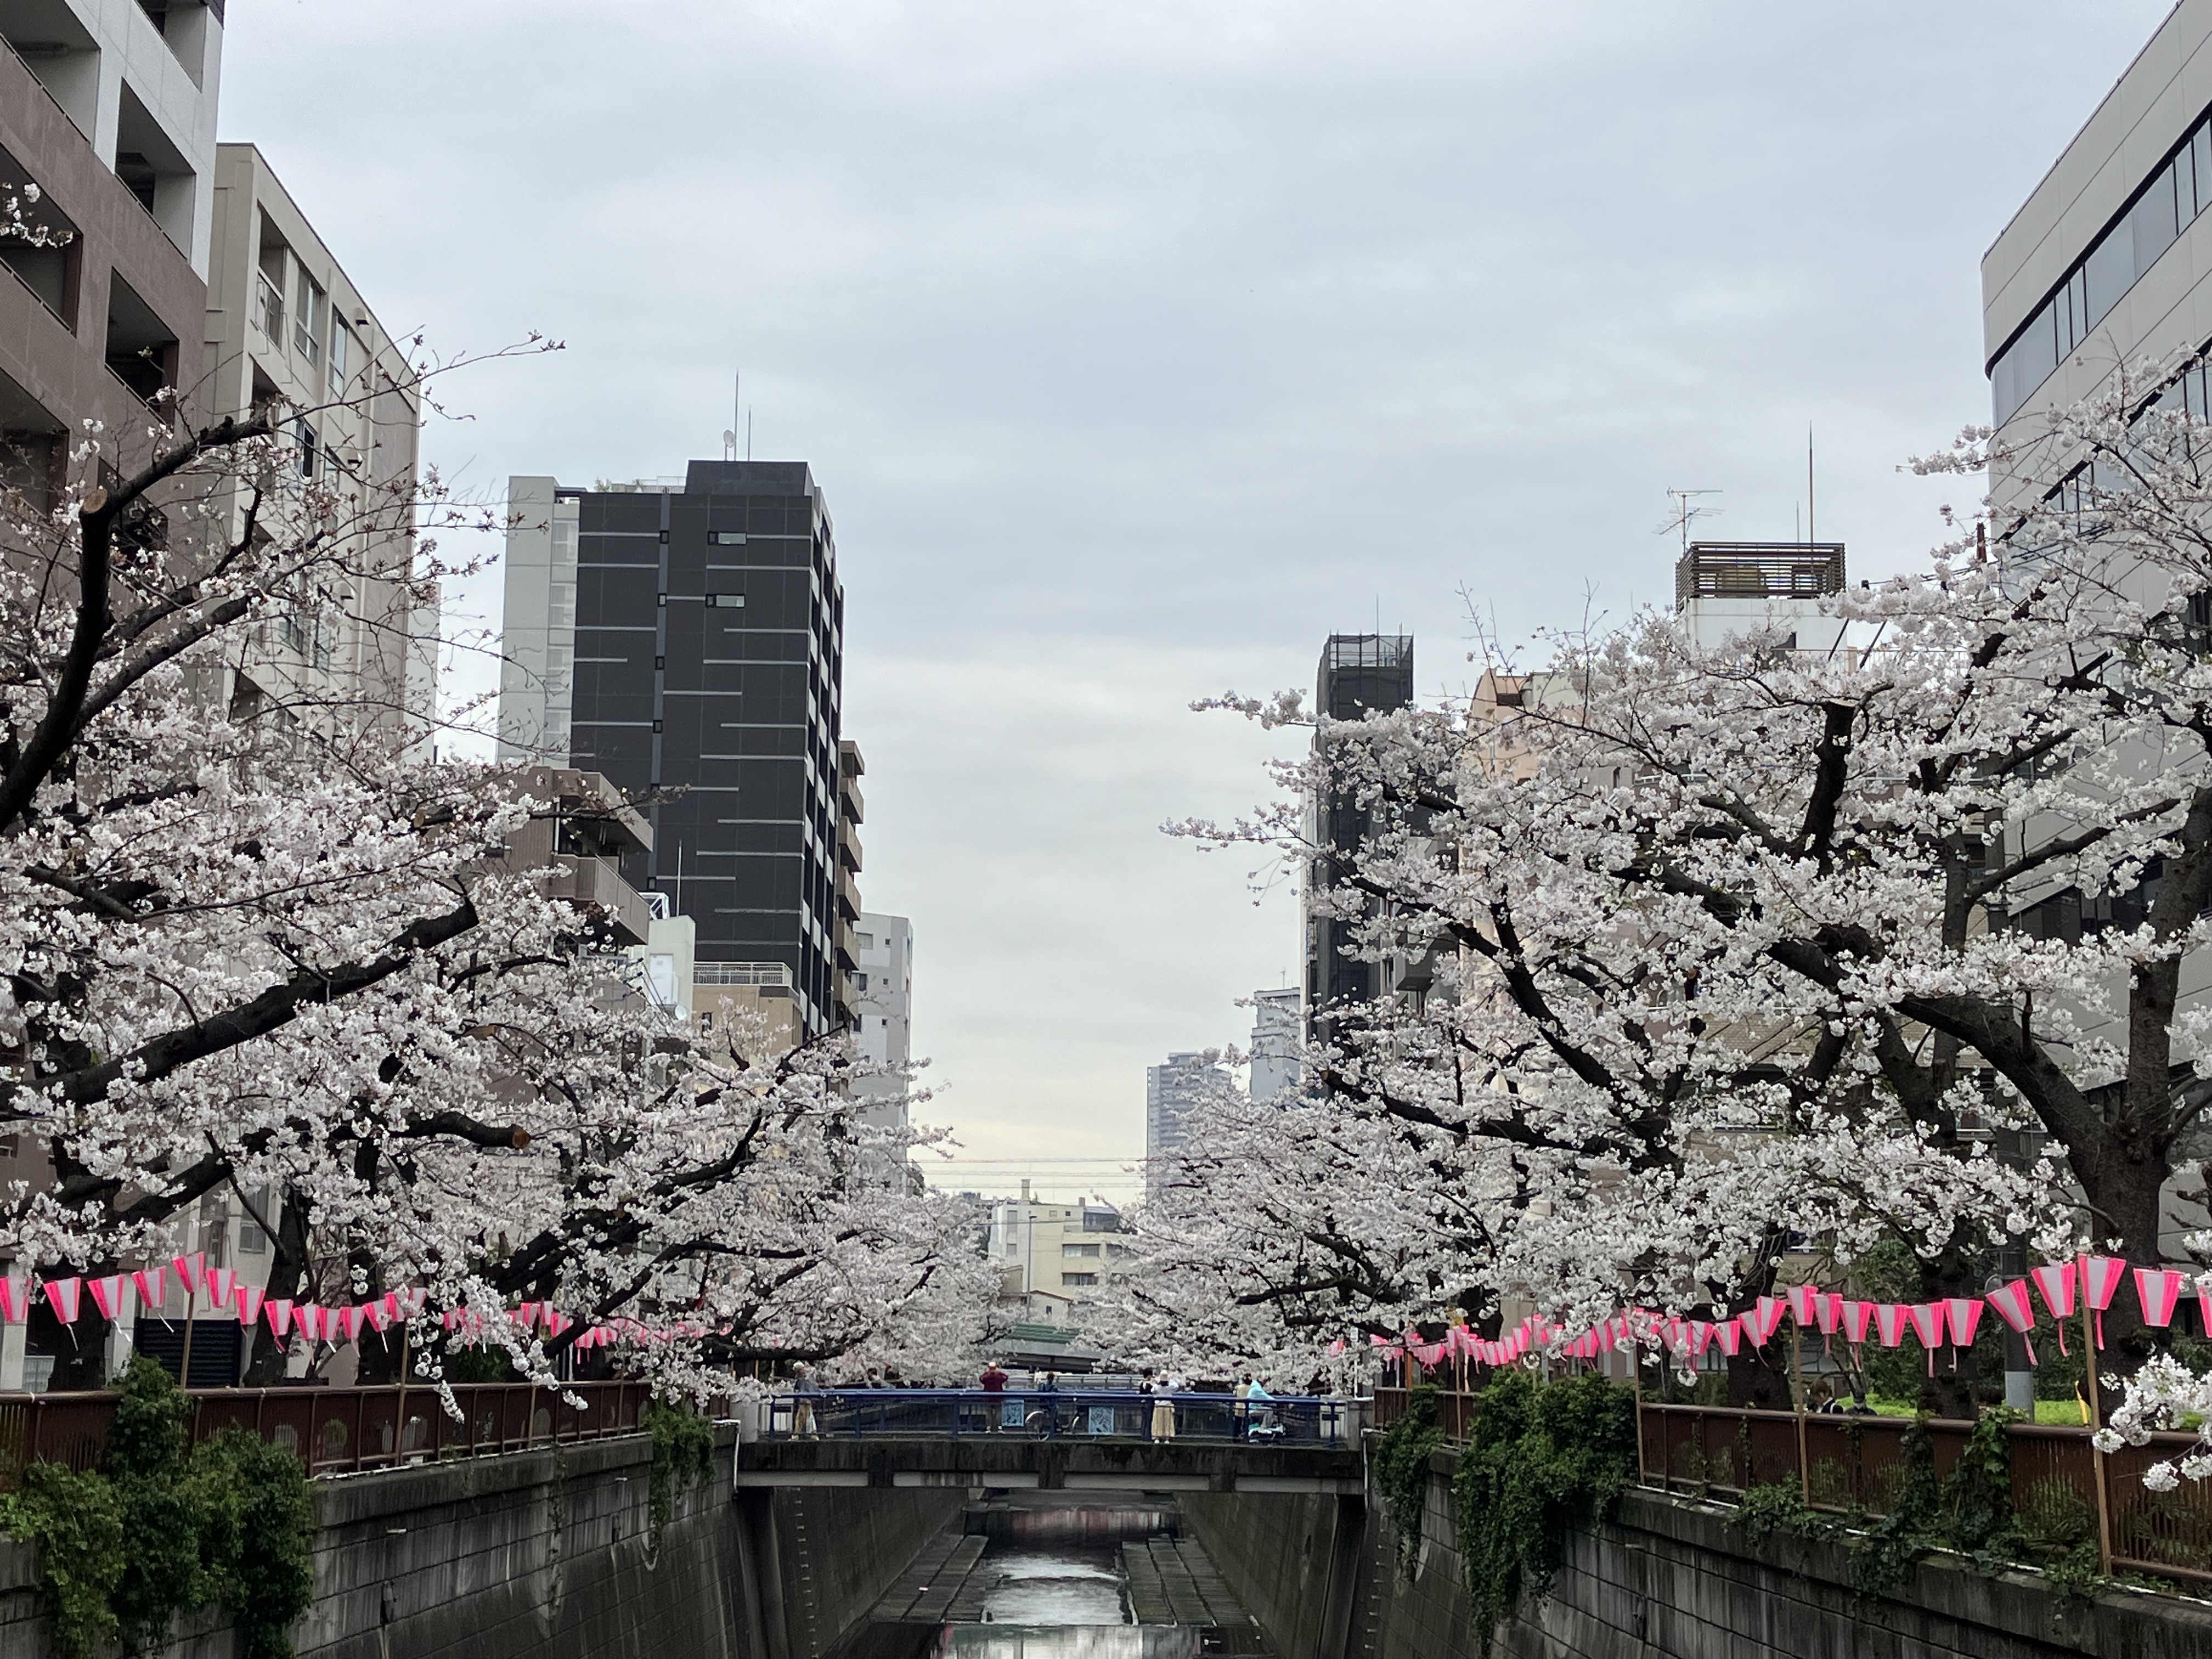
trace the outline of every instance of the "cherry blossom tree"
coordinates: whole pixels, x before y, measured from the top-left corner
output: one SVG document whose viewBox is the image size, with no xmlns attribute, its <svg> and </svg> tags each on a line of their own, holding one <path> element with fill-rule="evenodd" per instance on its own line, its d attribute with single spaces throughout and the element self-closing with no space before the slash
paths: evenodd
<svg viewBox="0 0 2212 1659">
<path fill-rule="evenodd" d="M 1623 1300 L 1742 1306 L 1791 1239 L 1814 1239 L 1845 1263 L 1887 1235 L 1912 1244 L 1928 1297 L 1977 1294 L 1967 1261 L 1978 1243 L 2029 1239 L 2054 1256 L 2089 1240 L 2144 1263 L 2161 1259 L 2161 1206 L 2192 1173 L 2181 1150 L 2212 1094 L 2205 999 L 2191 988 L 2212 889 L 2212 540 L 2206 428 L 2172 397 L 2142 407 L 2151 374 L 2001 451 L 1974 432 L 1923 471 L 2001 476 L 2009 507 L 1938 550 L 1927 570 L 1824 601 L 1845 633 L 1836 651 L 1800 651 L 1782 629 L 1702 651 L 1670 616 L 1644 614 L 1608 635 L 1556 637 L 1526 690 L 1502 760 L 1496 708 L 1461 702 L 1317 726 L 1310 756 L 1281 769 L 1285 800 L 1243 824 L 1176 826 L 1206 841 L 1258 843 L 1296 860 L 1338 861 L 1317 902 L 1354 921 L 1368 952 L 1437 957 L 1428 998 L 1338 1011 L 1310 1066 L 1310 1105 L 1333 1125 L 1245 1168 L 1202 1173 L 1210 1204 L 1239 1210 L 1248 1167 L 1276 1225 L 1304 1243 L 1238 1266 L 1246 1294 L 1300 1310 L 1338 1283 L 1326 1261 L 1333 1228 L 1430 1243 L 1434 1302 L 1520 1295 L 1570 1320 Z M 1348 858 L 1306 839 L 1302 802 L 1322 793 L 1357 799 L 1373 831 Z M 1264 722 L 1304 720 L 1291 697 L 1224 700 Z M 2021 1131 L 2048 1141 L 2048 1167 L 1995 1153 Z M 1370 1161 L 1346 1184 L 1335 1166 L 1353 1134 Z M 2116 1317 L 2123 1355 L 2142 1359 L 2146 1334 Z M 1399 1270 L 1372 1322 L 1405 1313 Z M 1370 1312 L 1364 1284 L 1340 1304 L 1347 1323 Z M 1267 1113 L 1252 1108 L 1243 1134 L 1264 1141 Z"/>
<path fill-rule="evenodd" d="M 410 614 L 448 576 L 425 529 L 496 523 L 428 479 L 381 477 L 370 456 L 337 453 L 305 479 L 288 409 L 198 423 L 171 398 L 132 433 L 80 433 L 50 501 L 13 491 L 0 507 L 0 1033 L 15 1063 L 0 1079 L 0 1123 L 51 1169 L 0 1194 L 0 1246 L 21 1270 L 105 1270 L 176 1249 L 186 1210 L 218 1192 L 240 1206 L 276 1242 L 270 1295 L 339 1303 L 407 1285 L 427 1292 L 413 1336 L 434 1371 L 440 1309 L 556 1302 L 575 1322 L 552 1346 L 607 1321 L 652 1335 L 618 1350 L 622 1364 L 703 1389 L 743 1358 L 889 1354 L 972 1340 L 989 1293 L 955 1206 L 879 1176 L 925 1134 L 863 1131 L 846 1092 L 855 1061 L 842 1041 L 716 1058 L 648 1003 L 600 917 L 548 896 L 542 872 L 513 867 L 507 842 L 544 804 L 514 769 L 422 758 L 422 732 L 387 697 L 322 677 L 263 672 L 270 632 L 311 616 L 377 649 L 404 652 Z M 342 403 L 374 422 L 456 364 L 379 365 Z M 501 1318 L 486 1328 L 532 1368 L 549 1350 Z M 281 1375 L 288 1355 L 264 1331 L 254 1380 Z"/>
</svg>

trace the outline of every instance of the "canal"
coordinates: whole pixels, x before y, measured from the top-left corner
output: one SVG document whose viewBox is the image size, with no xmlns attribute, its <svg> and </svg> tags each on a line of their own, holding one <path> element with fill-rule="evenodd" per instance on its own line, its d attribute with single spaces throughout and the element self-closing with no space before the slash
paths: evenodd
<svg viewBox="0 0 2212 1659">
<path fill-rule="evenodd" d="M 870 1621 L 835 1659 L 1200 1659 L 1202 1655 L 1262 1656 L 1267 1644 L 1253 1619 L 1234 1599 L 1196 1541 L 1185 1534 L 1172 1498 L 1146 1498 L 1111 1504 L 1065 1500 L 1054 1494 L 1019 1493 L 969 1505 L 958 1525 L 933 1542 L 878 1603 Z"/>
</svg>

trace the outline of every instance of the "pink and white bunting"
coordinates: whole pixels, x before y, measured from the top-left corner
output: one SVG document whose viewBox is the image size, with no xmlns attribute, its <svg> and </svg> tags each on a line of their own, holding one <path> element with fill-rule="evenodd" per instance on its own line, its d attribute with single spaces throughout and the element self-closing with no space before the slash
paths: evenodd
<svg viewBox="0 0 2212 1659">
<path fill-rule="evenodd" d="M 73 1325 L 79 1317 L 82 1279 L 72 1275 L 66 1278 L 45 1281 L 43 1290 L 47 1301 L 62 1323 Z"/>
<path fill-rule="evenodd" d="M 121 1310 L 128 1280 L 125 1275 L 117 1274 L 92 1279 L 87 1283 L 95 1307 L 102 1317 L 113 1322 Z"/>
<path fill-rule="evenodd" d="M 0 1321 L 11 1324 L 23 1322 L 27 1317 L 31 1304 L 35 1295 L 35 1284 L 32 1281 L 7 1277 L 0 1279 Z"/>
<path fill-rule="evenodd" d="M 141 1306 L 158 1315 L 166 1303 L 167 1267 L 158 1265 L 134 1271 L 131 1276 Z"/>
<path fill-rule="evenodd" d="M 234 1283 L 230 1299 L 240 1325 L 250 1328 L 256 1322 L 265 1295 L 265 1289 L 240 1280 Z"/>
</svg>

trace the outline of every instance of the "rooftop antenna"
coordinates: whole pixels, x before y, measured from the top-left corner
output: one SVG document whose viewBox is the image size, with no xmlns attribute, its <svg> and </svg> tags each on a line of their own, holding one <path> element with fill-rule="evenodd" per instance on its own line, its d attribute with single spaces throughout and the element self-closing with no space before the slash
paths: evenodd
<svg viewBox="0 0 2212 1659">
<path fill-rule="evenodd" d="M 1807 451 L 1808 489 L 1807 501 L 1807 542 L 1808 545 L 1817 544 L 1814 495 L 1814 448 L 1813 423 L 1808 420 Z"/>
<path fill-rule="evenodd" d="M 1724 509 L 1702 505 L 1697 498 L 1724 492 L 1716 489 L 1692 489 L 1669 488 L 1666 493 L 1674 506 L 1674 514 L 1654 532 L 1662 534 L 1680 531 L 1681 552 L 1686 556 L 1692 523 L 1699 517 L 1719 516 Z"/>
</svg>

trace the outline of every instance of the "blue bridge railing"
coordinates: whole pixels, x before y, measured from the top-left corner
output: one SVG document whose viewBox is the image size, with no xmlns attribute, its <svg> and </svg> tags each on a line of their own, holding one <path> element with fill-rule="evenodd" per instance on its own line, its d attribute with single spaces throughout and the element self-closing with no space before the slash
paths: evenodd
<svg viewBox="0 0 2212 1659">
<path fill-rule="evenodd" d="M 1217 1394 L 1140 1394 L 1131 1391 L 1021 1390 L 828 1389 L 775 1395 L 768 1401 L 762 1435 L 768 1439 L 882 1437 L 931 1438 L 998 1436 L 1127 1441 L 1188 1440 L 1215 1443 L 1341 1447 L 1353 1443 L 1352 1401 L 1297 1395 L 1255 1400 Z"/>
</svg>

